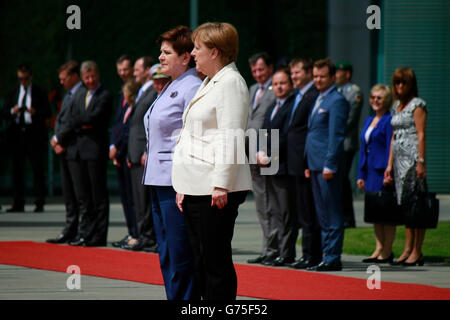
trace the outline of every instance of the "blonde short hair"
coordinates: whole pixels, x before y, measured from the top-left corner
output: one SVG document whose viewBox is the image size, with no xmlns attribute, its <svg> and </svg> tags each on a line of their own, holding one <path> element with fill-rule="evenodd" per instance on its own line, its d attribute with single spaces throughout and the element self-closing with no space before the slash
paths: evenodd
<svg viewBox="0 0 450 320">
<path fill-rule="evenodd" d="M 207 22 L 198 27 L 192 34 L 192 41 L 194 42 L 197 40 L 203 42 L 209 49 L 216 48 L 221 53 L 222 59 L 225 64 L 236 61 L 239 47 L 239 38 L 238 33 L 235 27 L 229 23 L 213 22 Z"/>
<path fill-rule="evenodd" d="M 386 110 L 390 109 L 392 102 L 393 99 L 392 92 L 391 88 L 387 85 L 383 84 L 377 84 L 373 86 L 370 91 L 371 95 L 374 91 L 383 91 L 384 93 L 383 104 Z"/>
</svg>

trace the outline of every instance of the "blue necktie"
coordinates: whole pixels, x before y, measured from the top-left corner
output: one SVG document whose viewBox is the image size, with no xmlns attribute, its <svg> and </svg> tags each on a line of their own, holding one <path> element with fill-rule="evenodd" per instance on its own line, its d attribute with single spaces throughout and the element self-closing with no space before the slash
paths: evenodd
<svg viewBox="0 0 450 320">
<path fill-rule="evenodd" d="M 296 96 L 294 104 L 290 117 L 289 122 L 288 124 L 290 125 L 293 119 L 293 117 L 298 106 L 300 101 L 301 101 L 302 97 L 302 93 L 299 91 Z"/>
</svg>

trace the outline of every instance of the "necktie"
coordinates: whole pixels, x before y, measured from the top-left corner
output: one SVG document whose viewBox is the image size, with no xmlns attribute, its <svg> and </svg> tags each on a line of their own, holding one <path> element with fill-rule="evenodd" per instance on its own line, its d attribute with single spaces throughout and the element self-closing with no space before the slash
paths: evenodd
<svg viewBox="0 0 450 320">
<path fill-rule="evenodd" d="M 253 105 L 253 109 L 254 108 L 258 105 L 259 101 L 262 97 L 264 93 L 264 86 L 261 85 L 259 89 L 259 91 L 256 97 L 255 96 L 255 101 Z"/>
<path fill-rule="evenodd" d="M 296 96 L 294 104 L 290 117 L 289 121 L 289 125 L 291 124 L 293 117 L 297 108 L 302 97 L 302 93 L 299 91 Z"/>
<path fill-rule="evenodd" d="M 92 92 L 91 90 L 88 90 L 86 95 L 85 102 L 85 109 L 87 109 L 89 104 L 89 100 Z"/>
<path fill-rule="evenodd" d="M 280 100 L 277 100 L 277 102 L 273 111 L 271 115 L 271 118 L 269 119 L 273 120 L 274 117 L 278 111 L 280 107 Z"/>
<path fill-rule="evenodd" d="M 313 118 L 315 113 L 316 113 L 320 106 L 323 99 L 323 96 L 321 95 L 319 95 L 316 101 L 313 109 L 311 113 L 311 119 Z"/>
<path fill-rule="evenodd" d="M 128 117 L 129 117 L 132 110 L 132 108 L 133 107 L 129 106 L 126 111 L 124 117 L 123 123 L 125 124 L 127 121 Z"/>
<path fill-rule="evenodd" d="M 27 93 L 28 88 L 25 88 L 25 92 L 22 98 L 21 105 L 21 109 L 19 119 L 19 123 L 21 126 L 25 125 L 25 111 L 27 107 L 26 105 Z"/>
</svg>

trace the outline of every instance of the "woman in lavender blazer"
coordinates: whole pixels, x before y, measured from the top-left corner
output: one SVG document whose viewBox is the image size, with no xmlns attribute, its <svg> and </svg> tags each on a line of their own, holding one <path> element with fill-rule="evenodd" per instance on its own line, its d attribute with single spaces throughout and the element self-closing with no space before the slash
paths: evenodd
<svg viewBox="0 0 450 320">
<path fill-rule="evenodd" d="M 182 116 L 184 111 L 202 83 L 193 67 L 195 64 L 190 53 L 194 47 L 191 37 L 192 31 L 184 26 L 179 26 L 162 34 L 158 41 L 161 47 L 161 53 L 159 57 L 163 73 L 171 76 L 171 81 L 168 83 L 144 116 L 144 123 L 147 136 L 147 146 L 148 152 L 143 179 L 143 184 L 150 185 L 152 201 L 152 213 L 158 246 L 159 259 L 168 300 L 194 300 L 199 298 L 194 283 L 194 259 L 188 237 L 185 216 L 181 213 L 176 204 L 176 193 L 172 186 L 171 176 L 172 168 L 172 153 L 174 149 L 178 133 L 182 126 Z"/>
</svg>

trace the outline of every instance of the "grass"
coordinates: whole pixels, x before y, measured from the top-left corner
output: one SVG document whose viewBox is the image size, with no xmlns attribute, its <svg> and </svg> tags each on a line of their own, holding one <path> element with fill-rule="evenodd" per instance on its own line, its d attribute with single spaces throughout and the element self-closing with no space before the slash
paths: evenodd
<svg viewBox="0 0 450 320">
<path fill-rule="evenodd" d="M 450 221 L 443 221 L 438 223 L 438 227 L 435 229 L 428 229 L 426 232 L 422 251 L 427 262 L 439 262 L 450 263 Z M 354 228 L 346 229 L 344 237 L 343 253 L 350 255 L 370 256 L 375 248 L 375 239 L 373 227 L 363 227 L 359 228 Z M 395 257 L 398 257 L 403 251 L 405 239 L 405 230 L 404 226 L 397 226 L 395 241 L 393 245 L 393 250 Z M 301 238 L 298 243 L 301 245 Z"/>
</svg>

